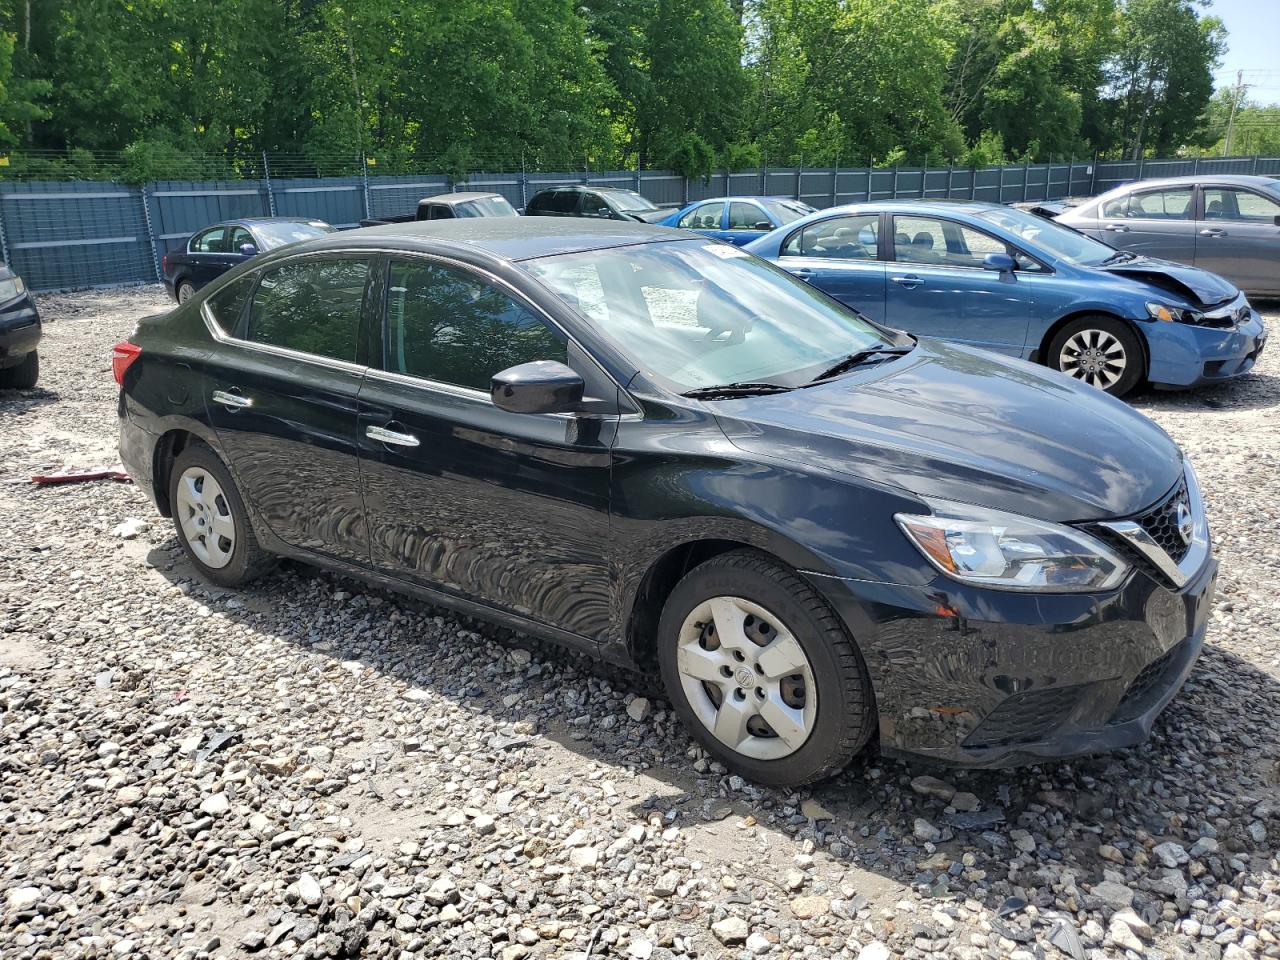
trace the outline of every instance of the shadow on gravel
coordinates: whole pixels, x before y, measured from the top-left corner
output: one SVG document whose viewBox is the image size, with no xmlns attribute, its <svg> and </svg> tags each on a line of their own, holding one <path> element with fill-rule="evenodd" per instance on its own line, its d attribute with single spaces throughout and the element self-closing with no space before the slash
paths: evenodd
<svg viewBox="0 0 1280 960">
<path fill-rule="evenodd" d="M 1280 405 L 1280 377 L 1253 372 L 1236 379 L 1219 384 L 1184 390 L 1158 390 L 1147 388 L 1128 397 L 1130 404 L 1143 411 L 1154 410 L 1175 412 L 1244 411 L 1270 408 Z"/>
<path fill-rule="evenodd" d="M 634 738 L 620 748 L 618 728 L 572 726 L 577 707 L 562 706 L 563 717 L 538 733 L 588 761 L 637 769 L 656 783 L 653 792 L 629 808 L 635 816 L 664 815 L 693 842 L 703 828 L 721 860 L 740 860 L 748 847 L 737 844 L 731 832 L 747 817 L 782 841 L 814 840 L 820 850 L 846 866 L 910 886 L 925 897 L 975 899 L 997 914 L 1022 899 L 1041 908 L 1100 909 L 1101 900 L 1074 887 L 1102 882 L 1104 870 L 1123 871 L 1135 892 L 1134 907 L 1152 924 L 1174 903 L 1185 916 L 1187 898 L 1210 895 L 1219 882 L 1238 886 L 1266 869 L 1280 839 L 1280 680 L 1210 642 L 1185 688 L 1162 715 L 1149 742 L 1134 749 L 1036 766 L 992 771 L 960 771 L 888 760 L 871 749 L 836 778 L 800 792 L 742 786 L 729 791 L 724 774 L 698 772 L 687 755 L 694 742 L 682 731 L 666 736 L 650 722 L 632 727 Z M 333 583 L 356 596 L 380 596 L 393 608 L 444 615 L 500 644 L 530 649 L 558 668 L 583 670 L 611 683 L 615 690 L 660 697 L 643 679 L 555 647 L 301 564 L 286 564 L 299 578 Z M 454 675 L 423 676 L 424 663 L 400 640 L 383 641 L 386 655 L 370 659 L 368 635 L 337 643 L 321 654 L 337 661 L 356 658 L 385 674 L 453 701 L 464 710 L 506 714 L 498 694 L 480 682 L 462 692 Z M 271 577 L 241 593 L 203 585 L 171 539 L 146 558 L 158 573 L 228 616 L 262 630 L 258 615 L 271 612 L 281 591 L 291 589 Z M 1217 850 L 1199 854 L 1190 871 L 1164 868 L 1149 850 L 1169 840 L 1190 850 L 1202 836 L 1217 840 Z M 309 639 L 324 634 L 330 612 L 313 606 L 294 621 L 286 638 L 314 652 Z M 756 865 L 760 881 L 781 887 L 781 877 L 770 875 L 794 853 L 794 845 L 776 862 Z M 997 933 L 1024 944 L 1036 936 L 997 919 Z M 911 784 L 922 775 L 935 778 L 926 794 Z M 1263 839 L 1250 834 L 1263 822 Z"/>
<path fill-rule="evenodd" d="M 20 390 L 5 388 L 0 388 L 0 415 L 25 414 L 48 404 L 53 403 L 61 399 L 59 393 L 39 387 L 28 390 Z"/>
</svg>

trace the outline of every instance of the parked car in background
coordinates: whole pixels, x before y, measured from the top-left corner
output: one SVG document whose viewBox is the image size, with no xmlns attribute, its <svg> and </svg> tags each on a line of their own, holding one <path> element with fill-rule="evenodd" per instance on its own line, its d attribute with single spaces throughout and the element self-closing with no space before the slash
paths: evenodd
<svg viewBox="0 0 1280 960">
<path fill-rule="evenodd" d="M 1013 202 L 1007 205 L 1029 212 L 1047 219 L 1056 219 L 1067 211 L 1084 202 L 1088 198 L 1074 197 L 1065 198 L 1019 201 Z"/>
<path fill-rule="evenodd" d="M 0 264 L 0 388 L 29 389 L 37 384 L 39 373 L 38 345 L 42 334 L 42 326 L 38 311 L 21 277 L 14 273 L 5 264 Z"/>
<path fill-rule="evenodd" d="M 198 574 L 228 588 L 265 573 L 276 555 L 297 557 L 659 675 L 679 716 L 718 762 L 761 783 L 796 786 L 835 773 L 874 736 L 885 751 L 963 765 L 1001 765 L 1117 748 L 1143 740 L 1198 658 L 1211 608 L 1216 567 L 1195 474 L 1170 437 L 1145 417 L 1102 392 L 1013 359 L 884 329 L 740 248 L 686 233 L 633 223 L 523 220 L 449 220 L 342 233 L 257 258 L 165 317 L 145 319 L 115 350 L 122 462 L 174 527 Z"/>
<path fill-rule="evenodd" d="M 267 217 L 230 220 L 207 227 L 193 234 L 182 251 L 166 253 L 162 260 L 163 281 L 170 294 L 179 302 L 184 302 L 203 286 L 231 268 L 260 253 L 276 249 L 284 245 L 311 239 L 334 232 L 336 228 L 321 220 L 300 218 Z"/>
<path fill-rule="evenodd" d="M 669 211 L 659 207 L 635 191 L 618 188 L 601 188 L 576 185 L 568 185 L 540 190 L 527 202 L 524 211 L 525 216 L 557 217 L 578 217 L 655 223 L 665 218 Z"/>
<path fill-rule="evenodd" d="M 1119 248 L 1150 257 L 1157 257 L 1192 265 L 1217 273 L 1252 296 L 1280 296 L 1280 181 L 1258 176 L 1205 175 L 1132 182 L 1063 212 L 1061 222 Z"/>
<path fill-rule="evenodd" d="M 748 245 L 746 250 L 773 261 L 874 320 L 911 333 L 940 338 L 1038 362 L 1119 396 L 1143 381 L 1166 387 L 1185 387 L 1224 380 L 1250 371 L 1264 347 L 1267 332 L 1241 291 L 1213 273 L 1122 252 L 1039 216 L 998 204 L 970 202 L 888 201 L 828 209 L 782 228 Z"/>
<path fill-rule="evenodd" d="M 516 210 L 501 194 L 480 192 L 458 192 L 427 197 L 419 201 L 415 213 L 378 218 L 368 218 L 360 221 L 361 226 L 374 226 L 382 224 L 462 218 L 519 216 Z"/>
<path fill-rule="evenodd" d="M 743 245 L 771 230 L 789 223 L 815 212 L 815 208 L 798 201 L 774 197 L 726 197 L 695 202 L 670 214 L 660 221 L 660 225 L 690 230 L 739 245 Z"/>
</svg>

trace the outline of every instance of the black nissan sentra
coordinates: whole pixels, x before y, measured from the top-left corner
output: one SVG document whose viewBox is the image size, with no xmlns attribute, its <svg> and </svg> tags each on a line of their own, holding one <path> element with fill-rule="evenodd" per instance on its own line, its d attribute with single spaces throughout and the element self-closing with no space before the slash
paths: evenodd
<svg viewBox="0 0 1280 960">
<path fill-rule="evenodd" d="M 115 351 L 124 464 L 176 530 L 199 575 L 224 587 L 248 583 L 282 555 L 335 569 L 658 675 L 691 732 L 727 767 L 763 783 L 797 785 L 834 773 L 876 737 L 884 751 L 962 765 L 1006 765 L 1116 748 L 1142 741 L 1200 654 L 1216 571 L 1195 471 L 1163 430 L 1112 397 L 1038 366 L 884 329 L 743 250 L 686 233 L 624 222 L 513 218 L 414 223 L 337 234 L 252 259 L 168 314 L 145 319 Z"/>
</svg>

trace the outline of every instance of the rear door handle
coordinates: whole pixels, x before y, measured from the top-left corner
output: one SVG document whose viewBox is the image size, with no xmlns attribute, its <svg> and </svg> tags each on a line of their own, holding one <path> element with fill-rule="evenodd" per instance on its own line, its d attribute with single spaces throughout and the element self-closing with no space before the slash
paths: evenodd
<svg viewBox="0 0 1280 960">
<path fill-rule="evenodd" d="M 1131 231 L 1129 226 L 1118 224 L 1107 224 L 1102 228 L 1107 231 L 1123 233 Z"/>
<path fill-rule="evenodd" d="M 371 439 L 391 445 L 415 448 L 419 446 L 419 441 L 417 437 L 411 434 L 399 432 L 372 425 L 366 428 L 366 435 Z"/>
<path fill-rule="evenodd" d="M 903 276 L 897 276 L 891 277 L 892 281 L 906 288 L 910 289 L 922 284 L 923 280 L 919 277 L 914 275 L 907 275 Z"/>
<path fill-rule="evenodd" d="M 237 392 L 232 392 L 220 390 L 215 390 L 212 394 L 212 400 L 216 403 L 230 409 L 242 409 L 252 407 L 253 403 L 252 399 Z"/>
<path fill-rule="evenodd" d="M 1224 237 L 1228 235 L 1226 230 L 1219 228 L 1206 228 L 1199 231 L 1199 235 L 1206 237 Z"/>
</svg>

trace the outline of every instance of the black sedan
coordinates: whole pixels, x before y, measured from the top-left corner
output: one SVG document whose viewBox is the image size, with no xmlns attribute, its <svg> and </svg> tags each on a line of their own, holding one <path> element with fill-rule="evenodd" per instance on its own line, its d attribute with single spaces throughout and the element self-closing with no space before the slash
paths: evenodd
<svg viewBox="0 0 1280 960">
<path fill-rule="evenodd" d="M 167 517 L 199 574 L 220 586 L 244 585 L 286 555 L 367 579 L 661 676 L 675 708 L 709 753 L 734 770 L 768 784 L 802 784 L 838 771 L 875 736 L 884 749 L 958 764 L 1001 765 L 1113 748 L 1142 741 L 1200 654 L 1216 572 L 1195 473 L 1166 433 L 1118 400 L 1060 374 L 965 347 L 910 338 L 867 321 L 810 286 L 737 248 L 686 233 L 633 224 L 505 218 L 390 226 L 336 235 L 255 259 L 165 317 L 145 319 L 115 353 L 122 462 Z"/>
<path fill-rule="evenodd" d="M 163 281 L 168 291 L 180 303 L 185 302 L 204 285 L 227 271 L 261 252 L 273 250 L 288 244 L 312 239 L 334 232 L 336 228 L 321 220 L 283 217 L 267 217 L 232 220 L 207 227 L 193 234 L 183 250 L 165 255 L 162 261 Z"/>
<path fill-rule="evenodd" d="M 21 278 L 4 265 L 0 263 L 0 389 L 31 389 L 37 384 L 39 373 L 39 359 L 37 347 L 42 335 L 42 325 L 37 309 Z"/>
</svg>

